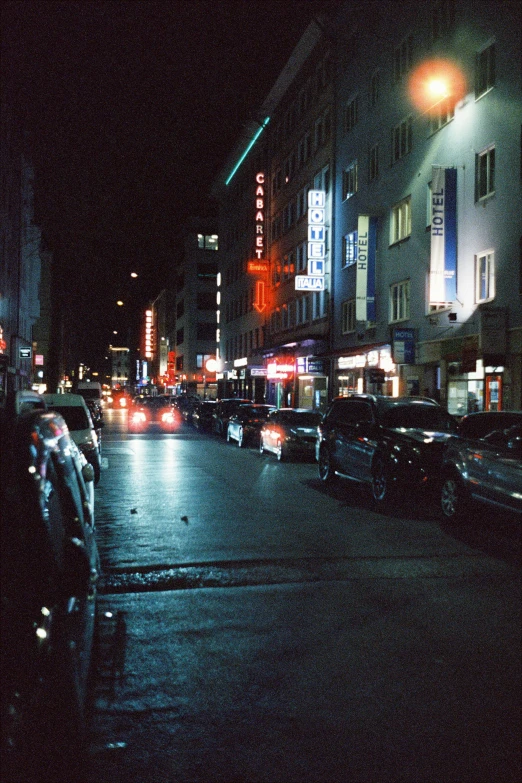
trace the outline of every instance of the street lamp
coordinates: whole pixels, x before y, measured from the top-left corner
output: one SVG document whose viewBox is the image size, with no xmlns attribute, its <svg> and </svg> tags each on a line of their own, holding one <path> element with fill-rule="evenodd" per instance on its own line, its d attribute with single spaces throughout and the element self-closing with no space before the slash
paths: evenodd
<svg viewBox="0 0 522 783">
<path fill-rule="evenodd" d="M 422 114 L 438 113 L 440 105 L 444 100 L 451 99 L 453 106 L 461 100 L 466 95 L 466 78 L 459 66 L 450 60 L 442 59 L 432 59 L 419 64 L 412 73 L 408 83 L 408 92 L 413 103 Z"/>
</svg>

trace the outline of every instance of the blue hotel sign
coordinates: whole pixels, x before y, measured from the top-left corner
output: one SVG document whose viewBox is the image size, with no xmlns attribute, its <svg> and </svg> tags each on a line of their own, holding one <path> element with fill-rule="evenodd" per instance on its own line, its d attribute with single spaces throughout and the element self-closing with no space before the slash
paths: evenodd
<svg viewBox="0 0 522 783">
<path fill-rule="evenodd" d="M 325 272 L 326 238 L 325 220 L 326 208 L 326 192 L 321 190 L 309 190 L 308 195 L 308 262 L 307 275 L 295 275 L 295 291 L 321 291 L 325 289 Z"/>
<path fill-rule="evenodd" d="M 415 338 L 414 329 L 410 328 L 395 328 L 393 331 L 393 359 L 396 364 L 415 364 Z"/>
</svg>

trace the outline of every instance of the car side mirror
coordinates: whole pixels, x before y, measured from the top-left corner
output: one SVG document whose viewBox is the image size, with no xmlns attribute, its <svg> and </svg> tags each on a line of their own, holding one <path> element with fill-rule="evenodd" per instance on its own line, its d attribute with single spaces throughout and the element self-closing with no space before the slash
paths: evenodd
<svg viewBox="0 0 522 783">
<path fill-rule="evenodd" d="M 90 463 L 83 466 L 82 471 L 82 476 L 85 483 L 93 482 L 95 478 L 94 467 Z"/>
</svg>

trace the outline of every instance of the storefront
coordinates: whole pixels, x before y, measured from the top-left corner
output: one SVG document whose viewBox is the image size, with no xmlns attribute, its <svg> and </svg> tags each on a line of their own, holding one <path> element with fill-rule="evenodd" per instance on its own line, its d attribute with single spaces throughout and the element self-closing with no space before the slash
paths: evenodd
<svg viewBox="0 0 522 783">
<path fill-rule="evenodd" d="M 399 379 L 397 366 L 392 359 L 391 345 L 387 344 L 373 348 L 370 350 L 352 354 L 340 356 L 336 359 L 334 374 L 334 391 L 337 396 L 347 396 L 352 393 L 366 393 L 381 394 L 387 396 L 399 396 Z"/>
<path fill-rule="evenodd" d="M 272 356 L 266 360 L 267 403 L 280 407 L 296 407 L 322 411 L 326 409 L 328 398 L 328 381 L 327 368 L 328 360 L 311 356 L 303 356 L 295 357 L 286 354 L 278 357 Z"/>
</svg>

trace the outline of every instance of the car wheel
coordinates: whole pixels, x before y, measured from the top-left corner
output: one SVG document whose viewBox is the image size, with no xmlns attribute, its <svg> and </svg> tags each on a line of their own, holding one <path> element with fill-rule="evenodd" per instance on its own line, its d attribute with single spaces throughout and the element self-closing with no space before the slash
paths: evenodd
<svg viewBox="0 0 522 783">
<path fill-rule="evenodd" d="M 284 461 L 286 454 L 285 456 L 285 451 L 282 443 L 280 439 L 277 442 L 277 447 L 276 456 L 278 461 Z"/>
<path fill-rule="evenodd" d="M 325 483 L 332 483 L 335 477 L 335 473 L 333 467 L 330 454 L 327 448 L 323 445 L 319 453 L 318 467 L 320 480 Z"/>
<path fill-rule="evenodd" d="M 241 448 L 244 444 L 244 433 L 243 428 L 241 428 L 239 429 L 238 438 L 238 447 Z"/>
<path fill-rule="evenodd" d="M 231 438 L 230 434 L 230 430 L 231 429 L 227 428 L 226 438 L 227 442 L 230 442 Z"/>
<path fill-rule="evenodd" d="M 100 466 L 98 463 L 94 463 L 93 467 L 94 469 L 94 482 L 95 486 L 97 486 L 99 482 L 101 477 L 101 473 Z"/>
<path fill-rule="evenodd" d="M 391 500 L 392 488 L 388 469 L 383 458 L 381 457 L 377 457 L 374 462 L 372 469 L 371 488 L 373 500 L 380 505 Z"/>
<path fill-rule="evenodd" d="M 446 519 L 456 521 L 463 519 L 465 506 L 466 504 L 464 490 L 460 481 L 455 475 L 448 474 L 443 479 L 440 496 L 440 500 L 442 513 Z"/>
</svg>

